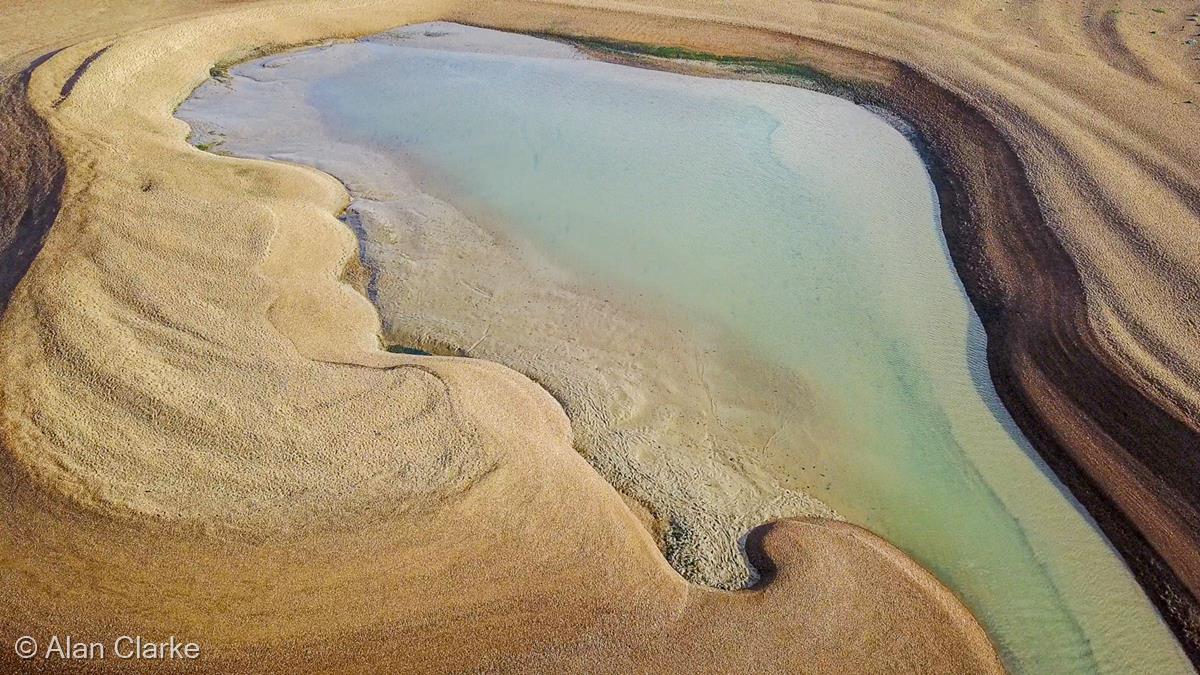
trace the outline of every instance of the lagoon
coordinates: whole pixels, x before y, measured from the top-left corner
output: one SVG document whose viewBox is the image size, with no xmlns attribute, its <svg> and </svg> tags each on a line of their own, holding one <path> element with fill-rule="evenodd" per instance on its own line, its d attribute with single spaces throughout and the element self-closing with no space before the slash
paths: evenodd
<svg viewBox="0 0 1200 675">
<path fill-rule="evenodd" d="M 255 129 L 253 118 L 276 119 L 288 112 L 270 106 L 302 106 L 323 135 L 368 157 L 387 155 L 411 172 L 393 195 L 354 193 L 358 200 L 396 202 L 410 182 L 564 270 L 574 288 L 681 316 L 680 326 L 711 326 L 740 348 L 807 383 L 820 416 L 779 414 L 777 432 L 744 462 L 772 475 L 787 489 L 816 496 L 849 520 L 877 532 L 918 560 L 960 596 L 985 625 L 1011 671 L 1032 673 L 1189 672 L 1179 648 L 1115 552 L 1032 450 L 999 402 L 987 376 L 982 327 L 953 269 L 940 228 L 936 193 L 921 157 L 900 124 L 842 99 L 779 84 L 683 75 L 593 61 L 566 44 L 441 24 L 405 28 L 368 40 L 273 57 L 235 67 L 231 84 L 209 82 L 179 113 L 198 128 L 221 129 L 225 148 L 237 155 L 301 161 L 341 176 L 345 166 L 298 140 L 286 143 Z M 367 263 L 386 266 L 386 242 L 377 238 L 365 247 Z"/>
</svg>

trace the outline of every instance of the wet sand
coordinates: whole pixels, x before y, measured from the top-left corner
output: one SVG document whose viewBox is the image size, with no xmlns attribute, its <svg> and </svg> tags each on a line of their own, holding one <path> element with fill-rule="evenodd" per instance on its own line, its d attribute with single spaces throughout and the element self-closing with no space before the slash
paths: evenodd
<svg viewBox="0 0 1200 675">
<path fill-rule="evenodd" d="M 444 23 L 405 27 L 358 42 L 297 51 L 248 62 L 203 85 L 176 113 L 193 127 L 193 142 L 218 153 L 312 165 L 344 181 L 354 198 L 348 214 L 374 276 L 368 288 L 390 342 L 495 360 L 530 376 L 554 395 L 570 417 L 577 448 L 611 485 L 656 516 L 651 529 L 672 566 L 692 582 L 738 589 L 748 576 L 737 543 L 768 507 L 778 516 L 811 515 L 811 503 L 784 488 L 816 491 L 855 523 L 880 533 L 928 567 L 975 611 L 1013 672 L 1124 670 L 1139 664 L 1163 673 L 1182 666 L 1170 636 L 1113 551 L 1030 455 L 987 382 L 983 331 L 951 268 L 922 161 L 907 140 L 881 119 L 841 99 L 741 78 L 783 76 L 785 67 L 695 59 L 664 61 L 671 70 L 692 67 L 717 77 L 701 78 L 619 65 L 585 59 L 570 45 Z"/>
<path fill-rule="evenodd" d="M 365 143 L 341 141 L 324 123 L 298 83 L 339 71 L 362 54 L 285 53 L 231 69 L 229 78 L 206 82 L 176 113 L 192 127 L 191 142 L 218 154 L 307 164 L 333 175 L 346 185 L 353 199 L 343 220 L 358 234 L 365 271 L 361 289 L 380 310 L 384 342 L 439 355 L 479 358 L 508 365 L 545 388 L 563 407 L 572 425 L 575 448 L 629 501 L 676 570 L 691 582 L 732 590 L 745 587 L 753 577 L 738 543 L 753 526 L 786 516 L 838 518 L 834 510 L 806 492 L 785 487 L 780 481 L 800 475 L 794 466 L 782 476 L 764 460 L 764 447 L 776 442 L 798 455 L 815 453 L 840 433 L 816 391 L 794 372 L 757 355 L 753 347 L 718 324 L 700 321 L 662 299 L 615 285 L 595 286 L 482 208 L 465 213 L 462 201 L 429 186 L 440 184 L 420 162 Z M 421 44 L 420 33 L 437 33 L 433 47 L 559 59 L 582 59 L 575 48 L 517 35 L 477 31 L 443 23 L 369 37 L 368 42 L 402 41 L 406 48 Z M 781 428 L 790 422 L 812 439 L 801 453 L 796 430 Z"/>
<path fill-rule="evenodd" d="M 939 186 L 944 230 L 959 273 L 987 329 L 991 379 L 1020 428 L 1113 542 L 1196 664 L 1200 656 L 1200 632 L 1197 464 L 1196 344 L 1194 279 L 1200 266 L 1180 243 L 1199 221 L 1195 172 L 1188 172 L 1200 128 L 1194 104 L 1198 49 L 1185 36 L 1197 26 L 1193 11 L 1181 2 L 1157 12 L 1112 12 L 1100 3 L 1036 3 L 1015 10 L 963 2 L 932 8 L 885 3 L 850 6 L 735 7 L 697 6 L 656 12 L 673 16 L 679 24 L 668 30 L 635 13 L 607 15 L 591 2 L 571 21 L 560 12 L 551 20 L 532 8 L 521 20 L 498 20 L 491 25 L 585 35 L 685 47 L 698 51 L 795 62 L 840 79 L 854 98 L 881 102 L 915 124 L 943 165 Z M 737 24 L 751 27 L 712 26 L 726 12 L 747 12 Z M 1106 29 L 1094 32 L 1095 16 Z"/>
<path fill-rule="evenodd" d="M 495 667 L 608 671 L 691 668 L 699 657 L 712 669 L 995 671 L 1000 667 L 984 633 L 955 597 L 900 552 L 863 530 L 829 521 L 787 520 L 755 533 L 748 546 L 768 580 L 755 590 L 731 593 L 690 586 L 672 570 L 628 504 L 574 450 L 568 418 L 547 391 L 513 370 L 479 359 L 401 356 L 381 349 L 379 318 L 369 301 L 344 279 L 358 251 L 352 232 L 336 218 L 349 199 L 336 179 L 302 167 L 213 156 L 186 145 L 186 129 L 171 112 L 218 62 L 261 46 L 375 32 L 394 25 L 433 19 L 445 8 L 374 3 L 353 7 L 317 3 L 254 7 L 70 47 L 34 71 L 26 94 L 51 135 L 26 134 L 26 145 L 53 142 L 68 169 L 56 219 L 0 321 L 3 366 L 4 513 L 4 635 L 185 635 L 204 644 L 203 668 L 216 671 L 320 669 L 458 670 Z M 64 98 L 64 86 L 87 60 L 87 67 Z"/>
<path fill-rule="evenodd" d="M 931 79 L 884 61 L 794 38 L 660 16 L 566 10 L 548 5 L 451 7 L 305 4 L 255 7 L 69 47 L 32 71 L 27 98 L 49 127 L 41 129 L 18 100 L 8 99 L 22 134 L 4 145 L 53 177 L 58 156 L 67 173 L 56 214 L 46 195 L 31 195 L 34 217 L 6 213 L 5 234 L 57 217 L 0 321 L 4 514 L 5 559 L 3 633 L 189 632 L 208 643 L 211 669 L 367 668 L 584 665 L 593 671 L 653 663 L 661 669 L 702 659 L 713 668 L 785 666 L 834 672 L 873 670 L 968 672 L 997 668 L 986 639 L 958 602 L 903 555 L 860 530 L 823 521 L 787 521 L 751 539 L 751 551 L 774 560 L 762 590 L 735 595 L 692 588 L 676 577 L 622 499 L 574 452 L 562 408 L 528 379 L 480 360 L 408 359 L 379 350 L 380 325 L 368 300 L 340 280 L 357 247 L 335 216 L 347 200 L 341 185 L 311 170 L 209 156 L 189 147 L 170 110 L 220 61 L 266 45 L 372 33 L 401 23 L 447 18 L 781 57 L 799 51 L 834 74 L 853 70 L 862 88 L 912 112 L 959 181 L 961 201 L 949 200 L 951 245 L 990 329 L 993 373 L 1010 409 L 1127 556 L 1193 654 L 1195 543 L 1188 525 L 1187 448 L 1194 437 L 1191 339 L 1187 292 L 1174 289 L 1195 267 L 1166 223 L 1196 223 L 1193 179 L 1184 168 L 1196 142 L 1194 113 L 1173 103 L 1194 77 L 1179 55 L 1115 19 L 1100 38 L 1072 30 L 1078 11 L 1040 2 L 1003 17 L 962 5 L 930 18 L 910 7 L 885 16 L 865 7 L 736 8 L 739 20 L 888 54 L 926 69 Z M 66 2 L 13 9 L 40 18 L 2 53 L 10 75 L 27 67 L 38 44 L 50 49 L 100 33 L 163 23 L 126 7 L 64 35 L 52 19 L 76 14 Z M 1057 75 L 1039 41 L 1072 55 L 1072 73 Z M 64 97 L 64 84 L 87 58 L 107 46 Z M 1111 456 L 1128 460 L 1128 473 L 1104 475 Z M 1151 209 L 1129 204 L 1130 194 L 1148 195 Z M 1136 443 L 1142 423 L 1158 446 Z M 1147 58 L 1116 50 L 1127 39 Z M 264 597 L 258 588 L 297 589 Z M 1173 7 L 1162 24 L 1184 20 Z M 1089 126 L 1100 109 L 1106 127 Z"/>
</svg>

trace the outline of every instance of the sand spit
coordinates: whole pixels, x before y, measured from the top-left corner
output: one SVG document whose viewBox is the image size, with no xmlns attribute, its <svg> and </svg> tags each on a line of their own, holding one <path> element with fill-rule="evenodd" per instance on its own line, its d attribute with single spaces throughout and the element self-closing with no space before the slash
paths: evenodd
<svg viewBox="0 0 1200 675">
<path fill-rule="evenodd" d="M 441 18 L 450 9 L 438 2 L 267 3 L 143 29 L 69 46 L 32 71 L 26 97 L 46 128 L 27 116 L 8 156 L 34 157 L 44 175 L 55 175 L 57 147 L 66 173 L 55 221 L 0 319 L 1 552 L 0 635 L 69 635 L 110 642 L 116 635 L 183 636 L 203 644 L 203 669 L 221 672 L 321 670 L 440 671 L 497 668 L 597 671 L 670 670 L 996 672 L 1000 665 L 982 631 L 955 597 L 894 548 L 859 528 L 826 521 L 785 521 L 756 532 L 750 547 L 770 581 L 756 590 L 734 593 L 691 587 L 673 572 L 621 497 L 574 451 L 564 411 L 543 389 L 513 371 L 478 359 L 408 358 L 379 350 L 379 320 L 369 302 L 342 279 L 357 250 L 353 235 L 336 217 L 348 198 L 335 179 L 302 167 L 211 156 L 189 146 L 172 110 L 219 61 L 265 46 L 371 33 L 399 24 Z M 0 661 L 7 672 L 27 667 L 6 647 Z M 53 214 L 52 194 L 34 195 L 36 213 Z M 139 670 L 145 664 L 107 660 L 99 668 Z M 13 195 L 28 191 L 6 173 Z"/>
</svg>

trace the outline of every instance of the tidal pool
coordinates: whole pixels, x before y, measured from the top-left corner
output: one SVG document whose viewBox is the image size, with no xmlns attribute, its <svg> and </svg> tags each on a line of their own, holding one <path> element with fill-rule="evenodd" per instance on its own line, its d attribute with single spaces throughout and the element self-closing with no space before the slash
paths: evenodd
<svg viewBox="0 0 1200 675">
<path fill-rule="evenodd" d="M 816 496 L 909 553 L 958 593 L 985 625 L 1011 670 L 1032 673 L 1191 671 L 1174 640 L 1113 550 L 1030 448 L 997 399 L 986 372 L 983 330 L 950 263 L 938 221 L 937 198 L 922 159 L 904 134 L 875 113 L 843 100 L 784 85 L 680 75 L 589 60 L 565 45 L 450 25 L 405 28 L 367 41 L 325 47 L 234 69 L 264 87 L 298 87 L 330 138 L 400 158 L 421 175 L 425 187 L 554 260 L 591 287 L 671 307 L 702 323 L 720 326 L 762 356 L 804 378 L 826 401 L 833 434 L 781 416 L 780 435 L 750 459 L 777 473 L 784 484 Z M 241 144 L 236 153 L 309 162 L 337 174 L 321 158 Z M 209 93 L 203 107 L 207 115 L 220 113 L 222 99 Z"/>
</svg>

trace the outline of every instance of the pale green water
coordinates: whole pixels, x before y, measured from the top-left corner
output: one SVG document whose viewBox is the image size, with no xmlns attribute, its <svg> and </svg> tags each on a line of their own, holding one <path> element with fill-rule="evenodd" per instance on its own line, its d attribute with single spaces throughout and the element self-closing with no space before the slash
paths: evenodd
<svg viewBox="0 0 1200 675">
<path fill-rule="evenodd" d="M 759 350 L 798 372 L 833 403 L 838 424 L 849 430 L 845 447 L 827 448 L 815 458 L 829 488 L 814 492 L 851 519 L 873 529 L 918 559 L 958 593 L 984 622 L 1012 670 L 1032 673 L 1189 671 L 1173 639 L 1113 551 L 1039 463 L 997 402 L 983 366 L 983 332 L 949 262 L 936 217 L 936 198 L 921 160 L 906 138 L 870 112 L 838 99 L 779 85 L 694 78 L 575 59 L 444 51 L 434 37 L 396 43 L 338 45 L 350 67 L 305 81 L 309 97 L 334 137 L 414 158 L 467 208 L 485 208 L 511 230 L 587 278 L 643 291 L 707 321 L 721 322 Z M 313 52 L 280 67 L 302 73 L 303 60 L 327 58 Z"/>
</svg>

